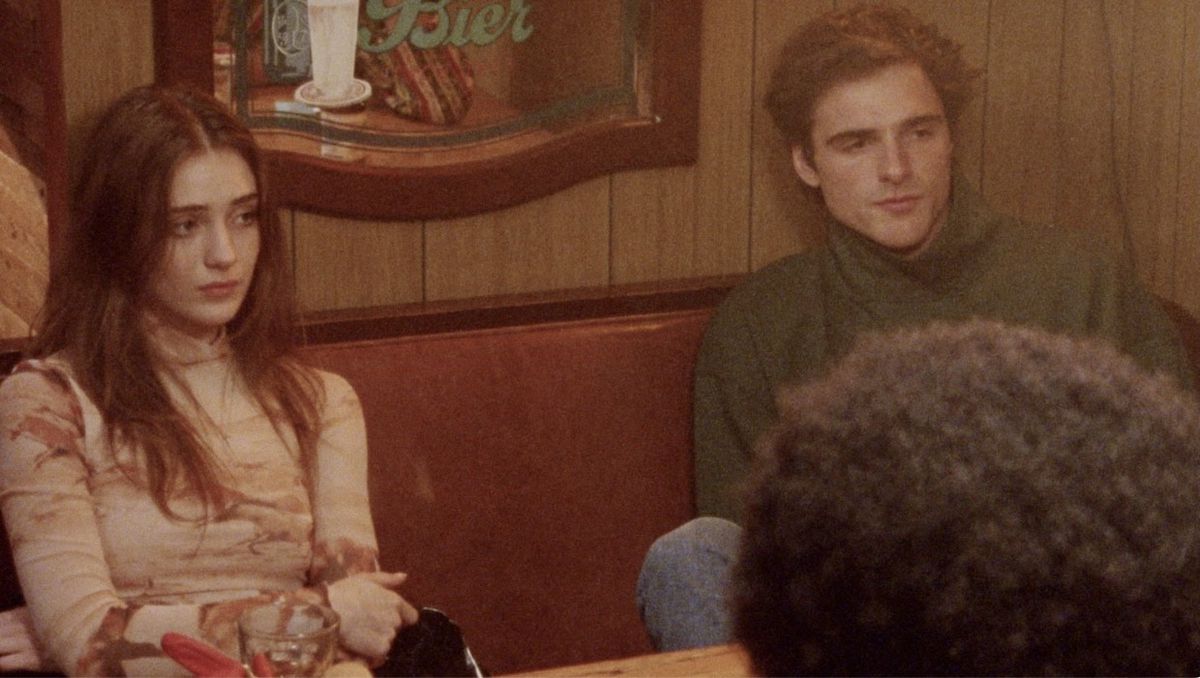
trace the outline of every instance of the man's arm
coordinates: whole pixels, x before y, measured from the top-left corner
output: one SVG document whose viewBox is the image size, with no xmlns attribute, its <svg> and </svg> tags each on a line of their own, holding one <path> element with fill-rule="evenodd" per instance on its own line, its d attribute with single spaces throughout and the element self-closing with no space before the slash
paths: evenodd
<svg viewBox="0 0 1200 678">
<path fill-rule="evenodd" d="M 741 517 L 741 485 L 748 472 L 756 440 L 776 418 L 776 411 L 772 389 L 763 372 L 752 333 L 742 318 L 719 311 L 706 333 L 695 371 L 694 434 L 694 480 L 698 514 L 722 517 L 737 522 Z"/>
<path fill-rule="evenodd" d="M 1114 288 L 1111 294 L 1102 295 L 1101 314 L 1111 316 L 1102 320 L 1102 326 L 1109 325 L 1116 334 L 1115 340 L 1119 348 L 1133 357 L 1145 369 L 1173 376 L 1184 388 L 1195 391 L 1197 384 L 1190 357 L 1182 339 L 1179 327 L 1165 309 L 1165 302 L 1143 287 L 1133 270 L 1126 265 L 1116 264 L 1101 279 Z"/>
</svg>

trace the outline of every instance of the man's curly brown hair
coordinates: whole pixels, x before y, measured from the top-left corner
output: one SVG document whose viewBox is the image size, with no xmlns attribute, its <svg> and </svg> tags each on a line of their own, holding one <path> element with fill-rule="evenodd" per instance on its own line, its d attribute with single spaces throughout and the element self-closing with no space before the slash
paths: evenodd
<svg viewBox="0 0 1200 678">
<path fill-rule="evenodd" d="M 760 674 L 1198 675 L 1200 658 L 1200 404 L 1167 376 L 1147 374 L 1108 344 L 982 321 L 867 336 L 824 377 L 781 397 L 782 422 L 763 443 L 750 487 L 742 549 L 733 579 L 735 631 Z"/>
<path fill-rule="evenodd" d="M 972 96 L 973 83 L 980 72 L 968 66 L 963 57 L 961 45 L 941 35 L 933 24 L 924 23 L 905 8 L 884 4 L 867 4 L 825 14 L 805 24 L 785 45 L 772 77 L 766 99 L 766 105 L 776 125 L 790 146 L 800 146 L 811 160 L 813 141 L 811 137 L 813 112 L 820 97 L 835 85 L 863 78 L 887 66 L 914 63 L 923 69 L 939 95 L 949 123 L 954 124 Z"/>
</svg>

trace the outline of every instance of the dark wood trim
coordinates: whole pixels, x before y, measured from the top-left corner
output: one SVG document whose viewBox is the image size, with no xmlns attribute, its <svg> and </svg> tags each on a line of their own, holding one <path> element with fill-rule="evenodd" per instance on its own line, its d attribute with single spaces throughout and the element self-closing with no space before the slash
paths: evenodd
<svg viewBox="0 0 1200 678">
<path fill-rule="evenodd" d="M 651 94 L 655 117 L 587 125 L 544 144 L 503 157 L 430 167 L 385 168 L 348 164 L 295 153 L 267 152 L 267 174 L 278 205 L 329 215 L 378 220 L 418 220 L 460 217 L 505 208 L 554 193 L 577 183 L 620 170 L 695 163 L 698 142 L 701 0 L 656 0 L 652 14 L 654 85 Z M 212 27 L 211 4 L 208 0 L 154 0 L 157 81 L 166 84 L 190 83 L 212 91 L 211 44 Z"/>
<path fill-rule="evenodd" d="M 0 378 L 10 373 L 12 369 L 19 361 L 26 345 L 27 340 L 23 338 L 11 338 L 9 339 L 0 339 Z"/>
<path fill-rule="evenodd" d="M 676 282 L 641 284 L 480 298 L 458 301 L 409 304 L 307 314 L 301 326 L 300 343 L 310 345 L 525 325 L 619 316 L 695 310 L 714 307 L 745 277 L 740 274 Z M 1200 377 L 1200 322 L 1180 305 L 1160 297 L 1159 302 L 1179 332 L 1196 372 Z M 27 340 L 20 338 L 0 339 L 0 375 L 7 374 L 20 358 Z"/>
<path fill-rule="evenodd" d="M 311 345 L 509 327 L 600 318 L 690 311 L 714 308 L 744 276 L 733 275 L 664 283 L 651 283 L 480 298 L 457 301 L 410 304 L 308 314 L 300 327 L 300 344 Z M 0 339 L 0 375 L 7 374 L 20 359 L 26 339 Z"/>
<path fill-rule="evenodd" d="M 209 0 L 155 0 L 152 7 L 154 26 L 155 76 L 157 83 L 169 86 L 188 84 L 212 93 L 214 85 L 212 52 L 213 34 L 213 12 Z"/>
<path fill-rule="evenodd" d="M 410 304 L 310 314 L 304 319 L 302 344 L 317 344 L 508 327 L 620 316 L 628 316 L 714 308 L 743 276 L 734 275 L 668 283 L 641 284 L 518 295 L 510 295 L 460 301 Z"/>
</svg>

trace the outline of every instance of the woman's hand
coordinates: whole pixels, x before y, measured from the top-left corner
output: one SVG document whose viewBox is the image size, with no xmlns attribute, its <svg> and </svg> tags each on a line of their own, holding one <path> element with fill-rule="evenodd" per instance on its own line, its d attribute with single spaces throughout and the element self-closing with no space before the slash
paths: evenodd
<svg viewBox="0 0 1200 678">
<path fill-rule="evenodd" d="M 26 606 L 0 612 L 0 671 L 20 672 L 29 671 L 45 672 L 53 670 L 42 658 L 38 642 Z"/>
<path fill-rule="evenodd" d="M 417 610 L 394 591 L 408 578 L 405 573 L 372 572 L 355 574 L 328 585 L 327 590 L 330 605 L 341 617 L 340 638 L 345 648 L 362 656 L 370 658 L 382 658 L 388 653 L 399 627 L 416 623 L 418 616 Z"/>
</svg>

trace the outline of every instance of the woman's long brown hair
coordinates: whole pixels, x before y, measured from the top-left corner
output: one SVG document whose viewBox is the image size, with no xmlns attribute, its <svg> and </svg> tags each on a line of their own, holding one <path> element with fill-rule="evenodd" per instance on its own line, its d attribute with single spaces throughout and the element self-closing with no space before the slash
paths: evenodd
<svg viewBox="0 0 1200 678">
<path fill-rule="evenodd" d="M 260 252 L 245 302 L 226 328 L 239 374 L 280 435 L 290 427 L 299 443 L 299 462 L 311 487 L 322 389 L 314 374 L 295 361 L 293 297 L 283 237 L 263 179 L 258 148 L 247 128 L 213 97 L 194 91 L 142 86 L 125 94 L 100 117 L 85 147 L 85 156 L 73 194 L 71 221 L 59 246 L 39 326 L 28 353 L 35 358 L 61 352 L 70 364 L 77 380 L 107 422 L 109 441 L 137 450 L 148 488 L 157 506 L 169 517 L 181 517 L 168 506 L 171 495 L 185 486 L 198 494 L 207 510 L 221 506 L 226 498 L 220 473 L 194 422 L 174 405 L 155 368 L 155 359 L 143 333 L 141 320 L 149 279 L 167 250 L 168 194 L 174 171 L 184 159 L 207 149 L 230 149 L 240 154 L 255 174 L 259 191 Z"/>
</svg>

